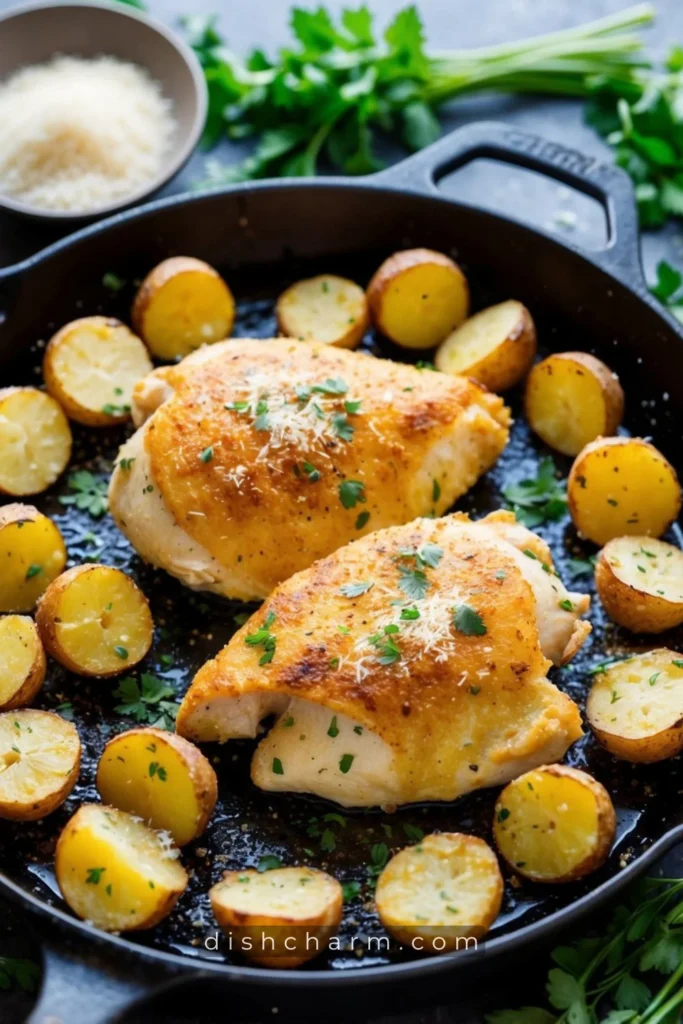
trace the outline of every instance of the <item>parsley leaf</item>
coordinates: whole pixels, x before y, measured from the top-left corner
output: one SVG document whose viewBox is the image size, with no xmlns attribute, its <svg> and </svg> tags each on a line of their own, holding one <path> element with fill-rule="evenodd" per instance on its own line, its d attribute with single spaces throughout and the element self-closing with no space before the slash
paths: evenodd
<svg viewBox="0 0 683 1024">
<path fill-rule="evenodd" d="M 271 854 L 267 854 L 261 856 L 257 865 L 257 871 L 260 873 L 280 868 L 282 864 L 281 859 L 279 856 Z"/>
<path fill-rule="evenodd" d="M 456 629 L 461 633 L 468 636 L 481 636 L 487 634 L 487 628 L 481 616 L 472 608 L 468 605 L 463 603 L 453 608 L 453 623 Z"/>
<path fill-rule="evenodd" d="M 34 993 L 41 975 L 40 967 L 34 961 L 27 959 L 0 956 L 0 990 L 9 990 L 15 982 L 23 992 Z"/>
<path fill-rule="evenodd" d="M 68 485 L 73 494 L 60 496 L 59 501 L 63 506 L 75 505 L 79 510 L 88 512 L 94 518 L 100 518 L 108 511 L 107 494 L 107 481 L 96 477 L 89 471 L 83 469 L 69 475 Z"/>
<path fill-rule="evenodd" d="M 400 577 L 399 584 L 400 589 L 412 600 L 422 600 L 425 596 L 429 586 L 429 580 L 423 570 L 411 568 L 402 564 L 399 568 Z"/>
<path fill-rule="evenodd" d="M 276 618 L 275 613 L 271 612 L 266 616 L 262 626 L 253 633 L 247 635 L 244 641 L 246 645 L 254 647 L 263 647 L 263 653 L 259 659 L 259 665 L 263 666 L 272 662 L 276 650 L 277 638 L 270 630 Z"/>
<path fill-rule="evenodd" d="M 536 478 L 526 478 L 517 483 L 509 484 L 502 488 L 503 495 L 519 522 L 532 529 L 547 521 L 557 521 L 566 514 L 568 505 L 565 485 L 556 478 L 555 468 L 552 458 L 548 456 L 540 461 Z"/>
<path fill-rule="evenodd" d="M 342 595 L 351 598 L 359 596 L 369 591 L 374 585 L 373 579 L 345 584 L 339 588 Z"/>
<path fill-rule="evenodd" d="M 338 487 L 338 491 L 341 503 L 345 509 L 350 509 L 355 507 L 358 502 L 362 503 L 366 502 L 365 485 L 363 482 L 355 480 L 343 480 Z"/>
<path fill-rule="evenodd" d="M 174 690 L 163 681 L 148 673 L 142 673 L 139 682 L 131 675 L 122 679 L 112 695 L 122 700 L 114 709 L 117 713 L 134 718 L 137 722 L 147 724 L 169 731 L 173 729 L 178 708 L 178 704 L 166 698 L 175 696 Z"/>
</svg>

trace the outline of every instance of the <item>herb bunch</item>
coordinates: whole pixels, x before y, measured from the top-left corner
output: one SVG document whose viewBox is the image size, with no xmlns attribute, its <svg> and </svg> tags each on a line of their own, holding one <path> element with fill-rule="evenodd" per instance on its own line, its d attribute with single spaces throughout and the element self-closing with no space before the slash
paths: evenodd
<svg viewBox="0 0 683 1024">
<path fill-rule="evenodd" d="M 462 93 L 494 88 L 508 92 L 533 92 L 586 96 L 591 78 L 600 75 L 616 82 L 631 81 L 637 68 L 646 66 L 639 56 L 640 40 L 631 30 L 652 20 L 653 10 L 649 4 L 642 4 L 580 27 L 514 43 L 470 50 L 427 53 L 422 22 L 415 5 L 402 9 L 378 39 L 368 6 L 344 9 L 336 22 L 322 5 L 313 11 L 292 8 L 290 22 L 292 41 L 272 59 L 257 48 L 244 60 L 231 51 L 217 30 L 215 17 L 189 16 L 184 21 L 192 45 L 203 66 L 209 92 L 209 107 L 203 143 L 209 148 L 222 137 L 258 139 L 252 155 L 237 168 L 209 167 L 209 180 L 201 185 L 260 177 L 315 175 L 322 157 L 345 174 L 366 174 L 382 166 L 375 149 L 377 134 L 389 135 L 410 150 L 418 150 L 438 138 L 440 130 L 436 112 L 440 106 Z"/>
<path fill-rule="evenodd" d="M 502 493 L 519 522 L 531 530 L 545 522 L 558 520 L 566 514 L 568 506 L 565 483 L 557 478 L 554 462 L 550 456 L 546 456 L 540 462 L 536 477 L 524 479 L 517 483 L 509 484 L 502 489 Z"/>
<path fill-rule="evenodd" d="M 547 989 L 548 1001 L 553 1010 L 537 1007 L 498 1011 L 486 1016 L 487 1024 L 677 1024 L 683 1005 L 683 880 L 647 879 L 634 887 L 628 903 L 617 907 L 604 935 L 580 939 L 571 945 L 556 948 L 551 955 L 555 965 L 548 973 Z"/>
</svg>

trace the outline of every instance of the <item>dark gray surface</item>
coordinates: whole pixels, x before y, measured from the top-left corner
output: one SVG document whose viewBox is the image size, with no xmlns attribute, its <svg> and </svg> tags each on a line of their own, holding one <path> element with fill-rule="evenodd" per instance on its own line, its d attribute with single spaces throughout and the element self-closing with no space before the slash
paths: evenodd
<svg viewBox="0 0 683 1024">
<path fill-rule="evenodd" d="M 474 46 L 510 40 L 575 24 L 623 9 L 621 0 L 422 0 L 418 3 L 433 47 Z M 604 235 L 604 218 L 597 204 L 566 189 L 528 175 L 479 162 L 444 181 L 444 189 L 497 209 L 509 210 L 533 223 L 570 233 L 575 241 L 588 247 L 598 247 Z M 591 154 L 609 154 L 602 142 L 582 123 L 581 104 L 573 101 L 487 96 L 458 101 L 443 120 L 445 131 L 473 119 L 490 118 L 505 120 Z M 232 47 L 241 52 L 256 44 L 269 50 L 285 40 L 289 5 L 283 0 L 192 0 L 151 0 L 151 13 L 173 26 L 182 13 L 221 11 L 220 24 Z M 542 959 L 493 980 L 486 990 L 423 1014 L 402 1018 L 411 1024 L 480 1024 L 484 1010 L 497 1006 L 516 1006 L 538 1002 L 542 996 L 542 982 L 547 965 Z M 184 1002 L 178 993 L 171 1002 L 125 1019 L 131 1021 L 188 1022 L 241 1019 L 230 1000 L 199 1000 L 195 992 Z M 52 231 L 0 214 L 0 265 L 9 264 L 31 253 L 55 236 Z M 651 54 L 659 55 L 675 41 L 683 41 L 683 5 L 680 0 L 658 0 L 659 23 L 645 34 Z M 37 946 L 22 917 L 0 902 L 0 955 L 20 955 Z M 683 235 L 677 225 L 645 236 L 643 240 L 644 261 L 650 276 L 657 259 L 666 258 L 683 263 Z M 0 1022 L 15 1024 L 24 1020 L 32 1000 L 19 994 L 0 994 Z M 187 189 L 194 178 L 203 177 L 205 156 L 197 153 L 181 176 L 165 190 L 166 195 Z M 398 0 L 371 0 L 380 25 L 404 4 Z M 210 155 L 226 163 L 236 158 L 237 150 L 225 144 Z M 683 875 L 683 851 L 668 859 L 667 873 Z M 319 1005 L 305 1008 L 313 1017 L 327 1016 L 330 1009 L 321 998 Z M 340 0 L 329 0 L 330 9 L 342 8 Z M 567 227 L 567 213 L 575 215 L 574 227 Z M 0 0 L 0 11 L 12 5 L 5 0 Z M 274 1011 L 271 1020 L 284 1019 Z"/>
</svg>

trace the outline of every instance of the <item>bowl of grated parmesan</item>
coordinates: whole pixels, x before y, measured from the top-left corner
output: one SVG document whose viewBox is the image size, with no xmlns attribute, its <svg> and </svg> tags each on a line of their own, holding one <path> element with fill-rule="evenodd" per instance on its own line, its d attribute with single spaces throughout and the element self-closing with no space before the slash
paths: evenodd
<svg viewBox="0 0 683 1024">
<path fill-rule="evenodd" d="M 0 16 L 0 206 L 21 214 L 50 219 L 93 219 L 139 202 L 165 185 L 187 161 L 201 136 L 207 109 L 206 85 L 201 67 L 189 47 L 165 27 L 132 9 L 95 1 L 57 4 L 37 3 L 10 10 Z"/>
</svg>

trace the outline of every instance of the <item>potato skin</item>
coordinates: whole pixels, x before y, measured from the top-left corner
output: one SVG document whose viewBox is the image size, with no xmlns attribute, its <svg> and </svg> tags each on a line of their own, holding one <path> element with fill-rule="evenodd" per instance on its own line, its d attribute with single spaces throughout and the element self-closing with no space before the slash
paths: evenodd
<svg viewBox="0 0 683 1024">
<path fill-rule="evenodd" d="M 419 349 L 430 348 L 442 342 L 449 332 L 458 327 L 467 317 L 470 303 L 469 288 L 466 278 L 457 264 L 443 253 L 423 248 L 398 251 L 384 261 L 372 277 L 366 292 L 371 320 L 377 329 L 402 347 Z M 392 335 L 391 329 L 387 325 L 384 313 L 384 304 L 393 283 L 406 272 L 416 267 L 429 264 L 453 271 L 454 287 L 459 287 L 462 293 L 462 307 L 459 313 L 439 337 L 431 337 L 418 341 L 402 340 Z"/>
<path fill-rule="evenodd" d="M 232 316 L 224 337 L 229 337 L 234 321 L 234 300 L 231 292 L 216 270 L 205 262 L 194 257 L 177 256 L 165 259 L 152 269 L 143 281 L 136 294 L 131 311 L 133 329 L 146 343 L 154 355 L 159 355 L 163 358 L 168 358 L 156 352 L 154 345 L 150 343 L 145 327 L 145 319 L 151 304 L 158 292 L 176 276 L 189 272 L 201 272 L 221 281 L 232 304 Z M 193 347 L 181 347 L 175 355 L 186 355 L 193 350 Z M 223 339 L 212 339 L 216 341 Z"/>
<path fill-rule="evenodd" d="M 60 729 L 66 729 L 76 743 L 74 763 L 68 774 L 62 778 L 58 787 L 40 799 L 27 801 L 15 800 L 11 802 L 0 801 L 0 818 L 18 821 L 35 821 L 47 816 L 59 808 L 65 801 L 73 790 L 80 772 L 81 752 L 80 738 L 74 725 L 55 713 L 24 708 L 11 711 L 12 720 L 22 723 L 25 716 L 39 716 L 43 723 L 51 719 L 58 723 Z"/>
<path fill-rule="evenodd" d="M 46 390 L 61 406 L 68 417 L 72 420 L 87 426 L 100 427 L 108 427 L 118 425 L 130 420 L 130 412 L 108 413 L 85 407 L 72 395 L 64 383 L 56 366 L 58 350 L 69 336 L 85 325 L 89 325 L 98 330 L 124 330 L 140 348 L 140 355 L 143 362 L 146 357 L 146 367 L 141 376 L 151 372 L 153 367 L 142 341 L 134 336 L 122 322 L 116 318 L 100 316 L 91 316 L 70 321 L 52 336 L 45 350 L 42 367 Z M 117 400 L 123 404 L 123 399 Z"/>
<path fill-rule="evenodd" d="M 582 443 L 576 445 L 573 438 L 560 439 L 555 432 L 548 432 L 536 418 L 534 407 L 535 394 L 543 388 L 552 391 L 554 370 L 563 367 L 574 366 L 576 374 L 591 378 L 598 384 L 603 404 L 603 420 L 594 437 L 584 437 L 584 445 L 599 436 L 603 437 L 615 434 L 622 420 L 624 411 L 624 393 L 618 380 L 606 364 L 591 354 L 578 351 L 555 353 L 535 365 L 530 373 L 525 390 L 525 417 L 534 431 L 547 444 L 566 455 L 575 456 L 581 451 Z M 580 417 L 580 409 L 576 409 L 576 415 Z"/>
<path fill-rule="evenodd" d="M 209 892 L 213 914 L 219 926 L 226 934 L 237 938 L 239 943 L 248 937 L 253 942 L 260 935 L 268 934 L 269 929 L 283 929 L 289 926 L 298 929 L 305 929 L 308 934 L 317 937 L 320 942 L 320 950 L 312 946 L 300 954 L 273 956 L 264 950 L 242 949 L 242 953 L 252 962 L 268 967 L 291 969 L 302 965 L 324 950 L 333 934 L 337 931 L 342 918 L 343 908 L 343 894 L 340 884 L 319 869 L 306 868 L 298 869 L 275 869 L 289 873 L 296 870 L 311 877 L 324 876 L 325 880 L 333 883 L 326 906 L 321 913 L 310 916 L 288 915 L 283 910 L 272 914 L 260 912 L 244 912 L 228 905 L 220 899 L 222 884 L 232 882 L 240 878 L 258 875 L 252 869 L 224 872 L 221 882 L 217 883 Z M 284 941 L 286 934 L 279 937 Z M 275 937 L 277 947 L 277 931 Z"/>
<path fill-rule="evenodd" d="M 527 308 L 522 303 L 515 303 L 519 308 L 518 319 L 513 329 L 491 350 L 485 353 L 480 360 L 461 370 L 452 371 L 472 378 L 490 390 L 496 393 L 507 390 L 517 385 L 527 373 L 537 351 L 537 336 L 534 322 Z M 476 317 L 485 315 L 490 311 L 486 309 L 477 314 L 459 328 L 440 345 L 435 357 L 435 366 L 443 372 L 450 372 L 448 364 L 448 348 L 450 339 Z"/>
<path fill-rule="evenodd" d="M 35 643 L 35 650 L 32 664 L 26 677 L 20 686 L 8 700 L 0 704 L 0 712 L 22 707 L 30 704 L 43 685 L 46 672 L 46 659 L 44 649 L 35 625 L 32 619 L 27 616 L 9 615 L 0 618 L 0 628 L 13 629 L 11 620 L 20 620 L 24 628 L 28 627 L 33 635 Z"/>
<path fill-rule="evenodd" d="M 36 623 L 46 652 L 66 668 L 78 675 L 90 676 L 95 674 L 86 669 L 71 657 L 61 645 L 57 632 L 59 603 L 62 595 L 74 579 L 81 575 L 102 569 L 98 563 L 83 563 L 68 570 L 55 579 L 46 590 L 40 599 L 36 608 Z M 146 650 L 136 661 L 123 662 L 112 671 L 100 672 L 96 674 L 97 679 L 115 676 L 133 667 L 145 656 L 151 646 L 153 638 L 153 624 L 147 600 L 132 579 L 127 578 L 144 599 L 141 610 L 146 622 L 149 639 Z"/>
<path fill-rule="evenodd" d="M 681 490 L 674 468 L 654 446 L 642 438 L 616 437 L 599 437 L 585 446 L 577 456 L 570 470 L 567 486 L 569 509 L 574 524 L 581 535 L 601 546 L 617 536 L 634 535 L 661 536 L 676 518 L 681 509 Z M 648 469 L 657 464 L 658 483 L 669 488 L 670 494 L 657 496 L 662 500 L 656 505 L 652 497 L 646 494 L 636 500 L 643 502 L 643 512 L 625 521 L 617 499 L 607 498 L 607 505 L 597 503 L 605 497 L 596 493 L 587 481 L 588 464 L 601 467 L 600 486 L 605 479 L 611 483 L 607 490 L 622 494 L 642 482 L 642 465 L 638 465 L 641 457 L 648 456 Z M 614 472 L 611 463 L 621 458 L 620 473 Z M 597 473 L 592 485 L 598 488 Z M 611 514 L 607 506 L 612 506 L 617 510 Z"/>
<path fill-rule="evenodd" d="M 658 633 L 674 628 L 683 622 L 683 601 L 672 601 L 662 596 L 644 591 L 622 579 L 610 561 L 614 547 L 623 538 L 614 538 L 599 553 L 595 568 L 595 581 L 598 594 L 605 610 L 610 619 L 620 625 L 636 633 Z M 643 543 L 652 543 L 652 538 L 642 537 Z M 633 541 L 638 542 L 639 538 L 634 537 Z M 683 593 L 683 579 L 680 587 Z"/>
<path fill-rule="evenodd" d="M 534 871 L 528 867 L 509 860 L 504 849 L 505 844 L 499 840 L 504 820 L 501 816 L 501 811 L 505 809 L 506 795 L 520 779 L 514 780 L 505 787 L 497 800 L 494 815 L 494 835 L 497 847 L 501 855 L 516 872 L 533 881 L 541 883 L 556 884 L 573 882 L 598 869 L 608 857 L 613 844 L 616 828 L 616 814 L 610 797 L 603 785 L 586 772 L 561 764 L 553 764 L 536 768 L 522 776 L 521 779 L 541 773 L 557 778 L 572 779 L 591 792 L 595 800 L 597 815 L 597 843 L 587 856 L 565 874 L 552 877 Z M 540 834 L 537 841 L 543 842 Z"/>
<path fill-rule="evenodd" d="M 683 655 L 665 648 L 661 648 L 614 664 L 597 676 L 587 700 L 586 715 L 590 727 L 597 740 L 616 758 L 638 764 L 648 764 L 670 759 L 683 752 L 683 714 L 666 727 L 646 735 L 626 736 L 618 732 L 618 722 L 610 731 L 597 722 L 600 718 L 596 698 L 600 686 L 618 687 L 620 673 L 625 670 L 630 671 L 627 666 L 645 659 L 651 659 L 653 663 L 643 670 L 642 683 L 649 688 L 652 667 L 659 663 L 665 669 L 675 662 L 683 661 Z M 680 685 L 683 692 L 683 672 Z M 678 713 L 674 705 L 673 716 Z M 615 710 L 620 710 L 618 703 Z"/>
<path fill-rule="evenodd" d="M 130 729 L 119 734 L 107 743 L 100 758 L 96 779 L 96 786 L 104 803 L 116 806 L 114 794 L 106 782 L 105 774 L 107 758 L 114 763 L 117 759 L 117 751 L 123 748 L 127 740 L 140 739 L 146 746 L 153 742 L 157 745 L 164 745 L 175 750 L 185 764 L 197 801 L 199 812 L 192 835 L 180 836 L 170 823 L 150 820 L 151 827 L 170 831 L 177 845 L 182 847 L 203 833 L 214 810 L 217 798 L 217 780 L 215 772 L 207 759 L 195 745 L 177 734 L 152 727 Z M 134 799 L 121 809 L 145 818 L 142 807 L 136 807 Z M 169 803 L 173 804 L 174 794 L 171 790 L 167 795 Z M 126 774 L 123 769 L 119 769 L 122 775 Z"/>
</svg>

